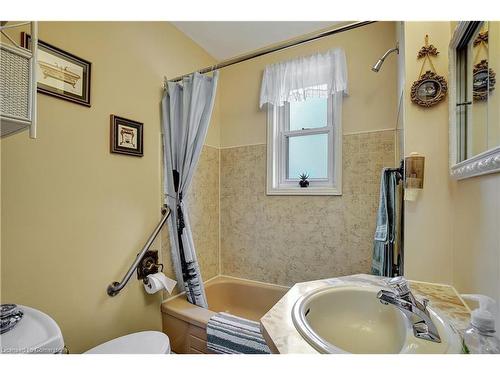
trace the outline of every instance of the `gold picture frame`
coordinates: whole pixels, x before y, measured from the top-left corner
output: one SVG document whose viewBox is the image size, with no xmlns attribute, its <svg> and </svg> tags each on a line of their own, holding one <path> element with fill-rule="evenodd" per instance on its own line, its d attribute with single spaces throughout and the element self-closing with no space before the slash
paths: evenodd
<svg viewBox="0 0 500 375">
<path fill-rule="evenodd" d="M 487 99 L 490 92 L 495 89 L 496 79 L 496 74 L 492 69 L 488 67 L 488 60 L 482 60 L 473 66 L 473 99 L 477 101 L 483 101 Z"/>
<path fill-rule="evenodd" d="M 431 107 L 442 101 L 445 97 L 447 92 L 448 86 L 445 78 L 431 71 L 426 71 L 418 80 L 414 82 L 411 88 L 411 100 L 413 103 L 426 108 Z"/>
</svg>

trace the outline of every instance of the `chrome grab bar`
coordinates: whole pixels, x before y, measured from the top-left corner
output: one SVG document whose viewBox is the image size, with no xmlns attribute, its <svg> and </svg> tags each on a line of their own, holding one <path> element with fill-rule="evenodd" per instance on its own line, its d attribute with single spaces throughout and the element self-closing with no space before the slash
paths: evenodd
<svg viewBox="0 0 500 375">
<path fill-rule="evenodd" d="M 107 288 L 107 294 L 112 297 L 117 295 L 124 287 L 130 279 L 140 262 L 151 245 L 159 233 L 161 229 L 170 215 L 171 211 L 166 205 L 162 212 L 162 217 L 160 221 L 157 225 L 133 263 L 126 274 L 120 282 L 114 282 L 110 284 Z"/>
</svg>

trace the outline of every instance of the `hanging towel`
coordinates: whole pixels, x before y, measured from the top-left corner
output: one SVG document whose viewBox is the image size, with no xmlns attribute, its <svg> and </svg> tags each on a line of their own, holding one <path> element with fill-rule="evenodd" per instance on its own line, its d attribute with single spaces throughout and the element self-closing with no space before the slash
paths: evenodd
<svg viewBox="0 0 500 375">
<path fill-rule="evenodd" d="M 270 354 L 270 350 L 266 343 L 264 338 L 261 333 L 259 323 L 251 320 L 246 319 L 226 313 L 222 312 L 214 315 L 209 321 L 207 325 L 207 348 L 214 353 L 225 354 Z"/>
<path fill-rule="evenodd" d="M 375 230 L 371 272 L 375 275 L 384 276 L 392 276 L 393 270 L 393 256 L 394 242 L 396 235 L 396 205 L 396 191 L 397 181 L 396 172 L 388 168 L 384 168 L 381 175 L 380 188 L 379 206 L 377 214 L 376 230 Z"/>
</svg>

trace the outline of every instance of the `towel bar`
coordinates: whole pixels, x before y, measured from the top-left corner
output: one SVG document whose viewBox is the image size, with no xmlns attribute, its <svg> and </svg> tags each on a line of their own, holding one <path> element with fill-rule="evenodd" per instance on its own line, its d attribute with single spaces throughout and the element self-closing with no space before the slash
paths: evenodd
<svg viewBox="0 0 500 375">
<path fill-rule="evenodd" d="M 166 206 L 162 211 L 162 217 L 160 221 L 157 225 L 148 239 L 142 249 L 129 269 L 126 274 L 120 282 L 114 282 L 110 284 L 107 288 L 107 294 L 112 297 L 117 295 L 124 287 L 128 282 L 137 267 L 147 251 L 155 239 L 172 211 Z"/>
</svg>

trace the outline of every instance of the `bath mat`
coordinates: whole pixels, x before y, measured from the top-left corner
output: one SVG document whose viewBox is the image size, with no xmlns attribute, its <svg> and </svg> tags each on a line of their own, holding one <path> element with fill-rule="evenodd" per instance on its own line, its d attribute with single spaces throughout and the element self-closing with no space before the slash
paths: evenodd
<svg viewBox="0 0 500 375">
<path fill-rule="evenodd" d="M 270 350 L 266 343 L 264 338 L 261 333 L 260 328 L 260 323 L 222 312 L 215 315 L 210 319 L 207 325 L 207 348 L 214 353 L 225 354 L 270 354 Z"/>
</svg>

